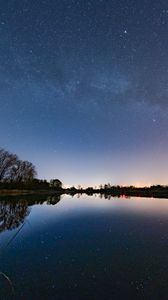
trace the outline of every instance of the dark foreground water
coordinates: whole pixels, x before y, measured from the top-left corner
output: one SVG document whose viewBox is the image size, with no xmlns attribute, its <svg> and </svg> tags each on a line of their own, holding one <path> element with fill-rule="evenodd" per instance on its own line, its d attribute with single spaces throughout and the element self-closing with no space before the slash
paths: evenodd
<svg viewBox="0 0 168 300">
<path fill-rule="evenodd" d="M 164 199 L 129 198 L 113 198 L 109 199 L 85 196 L 77 197 L 64 196 L 60 199 L 48 197 L 38 200 L 34 198 L 28 199 L 19 198 L 0 200 L 0 273 L 0 299 L 32 300 L 37 299 L 77 300 L 84 299 L 96 300 L 103 299 L 146 299 L 168 299 L 168 200 Z"/>
</svg>

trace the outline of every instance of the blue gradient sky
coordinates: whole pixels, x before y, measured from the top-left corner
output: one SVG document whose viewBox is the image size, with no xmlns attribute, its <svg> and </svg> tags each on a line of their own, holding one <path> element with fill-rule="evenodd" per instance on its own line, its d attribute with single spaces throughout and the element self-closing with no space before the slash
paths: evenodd
<svg viewBox="0 0 168 300">
<path fill-rule="evenodd" d="M 32 1 L 2 0 L 0 14 L 0 132 L 1 146 L 12 152 L 17 153 L 21 159 L 31 160 L 36 166 L 39 178 L 59 178 L 66 185 L 98 185 L 102 183 L 146 185 L 159 183 L 168 185 L 168 61 L 167 57 L 168 49 L 168 5 L 167 1 L 99 0 L 95 1 L 55 0 Z"/>
</svg>

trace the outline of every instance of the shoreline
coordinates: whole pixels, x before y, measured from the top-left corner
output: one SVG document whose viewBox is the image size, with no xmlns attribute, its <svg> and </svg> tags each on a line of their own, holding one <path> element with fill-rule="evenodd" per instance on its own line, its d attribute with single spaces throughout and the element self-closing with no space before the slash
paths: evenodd
<svg viewBox="0 0 168 300">
<path fill-rule="evenodd" d="M 48 191 L 50 190 L 30 190 L 22 189 L 24 190 L 14 189 L 2 189 L 4 190 L 0 190 L 0 197 L 3 196 L 10 196 L 15 195 L 13 196 L 26 195 L 44 195 L 44 194 L 48 195 L 52 194 L 51 195 L 57 194 L 57 192 L 52 190 Z"/>
<path fill-rule="evenodd" d="M 43 196 L 46 195 L 50 196 L 51 195 L 55 196 L 60 195 L 69 195 L 74 196 L 78 194 L 79 195 L 84 195 L 84 194 L 89 196 L 98 195 L 108 197 L 106 198 L 113 197 L 125 198 L 134 197 L 155 198 L 163 198 L 168 199 L 168 189 L 152 190 L 149 188 L 136 188 L 133 190 L 129 190 L 129 188 L 122 188 L 118 190 L 112 190 L 88 189 L 82 190 L 74 189 L 76 190 L 66 189 L 59 190 L 41 189 L 31 189 L 33 190 L 27 189 L 0 189 L 0 199 L 1 197 L 20 196 L 26 195 L 33 196 L 39 195 Z"/>
</svg>

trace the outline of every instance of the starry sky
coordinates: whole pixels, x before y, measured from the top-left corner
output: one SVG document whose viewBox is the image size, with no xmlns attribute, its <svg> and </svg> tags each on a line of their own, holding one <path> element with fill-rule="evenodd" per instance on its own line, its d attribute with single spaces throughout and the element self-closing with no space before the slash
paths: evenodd
<svg viewBox="0 0 168 300">
<path fill-rule="evenodd" d="M 58 178 L 67 186 L 73 185 L 94 186 L 106 183 L 127 185 L 132 184 L 138 186 L 156 184 L 168 184 L 168 26 L 168 1 L 159 0 L 87 0 L 1 0 L 0 11 L 0 133 L 1 147 L 18 154 L 20 158 L 28 160 L 35 164 L 39 178 Z"/>
</svg>

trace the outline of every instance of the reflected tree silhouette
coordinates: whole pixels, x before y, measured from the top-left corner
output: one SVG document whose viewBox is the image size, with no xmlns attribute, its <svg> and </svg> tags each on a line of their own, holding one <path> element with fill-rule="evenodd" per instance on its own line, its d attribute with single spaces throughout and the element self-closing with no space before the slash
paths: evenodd
<svg viewBox="0 0 168 300">
<path fill-rule="evenodd" d="M 44 195 L 24 197 L 20 198 L 18 198 L 17 196 L 15 200 L 14 197 L 10 199 L 10 198 L 5 200 L 0 198 L 0 233 L 6 230 L 11 230 L 15 229 L 24 223 L 26 218 L 29 214 L 31 210 L 31 206 L 35 204 L 43 204 L 45 201 L 47 205 L 56 205 L 61 199 L 61 194 L 56 194 L 58 195 L 49 195 L 51 196 Z"/>
<path fill-rule="evenodd" d="M 48 196 L 47 200 L 47 204 L 50 205 L 54 205 L 58 203 L 61 199 L 61 195 L 59 193 L 58 195 L 50 196 Z"/>
<path fill-rule="evenodd" d="M 26 217 L 29 215 L 30 211 L 30 207 L 28 207 L 28 203 L 20 200 L 20 201 L 15 202 L 3 201 L 0 202 L 0 233 L 6 230 L 10 230 L 14 229 L 18 227 L 22 224 L 24 223 Z"/>
</svg>

